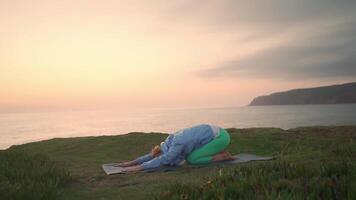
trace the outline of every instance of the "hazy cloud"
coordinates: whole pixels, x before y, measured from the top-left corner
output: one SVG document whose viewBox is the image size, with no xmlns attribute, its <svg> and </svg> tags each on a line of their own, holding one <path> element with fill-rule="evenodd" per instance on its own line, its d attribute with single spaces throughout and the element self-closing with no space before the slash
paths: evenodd
<svg viewBox="0 0 356 200">
<path fill-rule="evenodd" d="M 356 5 L 356 1 L 350 0 L 342 0 L 338 1 L 326 0 L 301 0 L 297 1 L 291 0 L 277 0 L 265 1 L 253 0 L 249 1 L 239 0 L 198 0 L 194 1 L 186 0 L 182 0 L 178 1 L 172 1 L 168 5 L 166 1 L 161 2 L 164 5 L 160 11 L 161 14 L 169 20 L 180 20 L 188 22 L 194 21 L 198 23 L 225 28 L 244 25 L 249 26 L 264 26 L 272 28 L 281 27 L 292 25 L 310 20 L 342 17 L 346 16 L 350 13 L 353 13 Z"/>
<path fill-rule="evenodd" d="M 338 2 L 328 1 L 274 1 L 264 4 L 252 3 L 250 7 L 239 8 L 239 3 L 235 1 L 226 1 L 225 7 L 227 8 L 220 12 L 220 16 L 216 20 L 228 22 L 231 29 L 241 23 L 262 29 L 269 35 L 265 35 L 266 38 L 280 34 L 296 27 L 304 29 L 300 34 L 290 31 L 284 36 L 287 40 L 263 49 L 245 57 L 227 60 L 218 64 L 212 68 L 198 72 L 199 75 L 204 77 L 235 76 L 245 76 L 287 79 L 292 78 L 296 79 L 334 77 L 356 77 L 356 28 L 355 1 L 342 1 Z M 251 12 L 255 7 L 259 7 L 258 12 Z M 255 37 L 250 37 L 246 42 L 252 42 Z M 262 36 L 251 31 L 251 35 Z"/>
</svg>

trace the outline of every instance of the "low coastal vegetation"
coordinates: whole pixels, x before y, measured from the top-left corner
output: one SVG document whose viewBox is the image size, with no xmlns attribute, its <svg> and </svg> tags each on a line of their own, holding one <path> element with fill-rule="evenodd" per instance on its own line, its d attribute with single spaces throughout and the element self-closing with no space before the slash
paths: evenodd
<svg viewBox="0 0 356 200">
<path fill-rule="evenodd" d="M 349 161 L 344 160 L 336 164 L 328 164 L 324 163 L 319 165 L 303 165 L 285 161 L 270 162 L 251 166 L 238 166 L 232 171 L 226 173 L 221 170 L 217 176 L 208 178 L 206 182 L 199 185 L 179 183 L 172 184 L 155 199 L 175 199 L 179 200 L 184 199 L 254 199 L 351 199 L 356 199 L 356 166 Z"/>
<path fill-rule="evenodd" d="M 87 200 L 96 199 L 237 199 L 356 199 L 356 126 L 339 126 L 337 127 L 304 127 L 286 130 L 274 128 L 227 129 L 232 138 L 229 151 L 233 153 L 252 153 L 264 156 L 275 156 L 273 161 L 254 162 L 231 166 L 219 166 L 200 168 L 191 168 L 170 172 L 143 173 L 107 176 L 102 171 L 100 164 L 132 159 L 149 151 L 152 146 L 164 140 L 166 134 L 156 133 L 131 133 L 126 135 L 55 139 L 16 146 L 0 152 L 0 199 L 83 199 Z"/>
<path fill-rule="evenodd" d="M 46 156 L 42 154 L 30 155 L 22 151 L 12 150 L 8 150 L 6 151 L 0 151 L 0 199 L 13 200 L 32 200 L 55 199 L 58 197 L 59 191 L 65 185 L 70 182 L 71 178 L 68 171 L 58 166 Z"/>
</svg>

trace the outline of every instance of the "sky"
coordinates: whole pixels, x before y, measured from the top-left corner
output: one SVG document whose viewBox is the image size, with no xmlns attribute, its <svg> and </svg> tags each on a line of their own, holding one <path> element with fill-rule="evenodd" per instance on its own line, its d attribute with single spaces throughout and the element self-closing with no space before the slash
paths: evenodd
<svg viewBox="0 0 356 200">
<path fill-rule="evenodd" d="M 356 1 L 308 0 L 273 0 L 269 1 L 209 0 L 70 0 L 57 1 L 53 0 L 0 0 L 0 86 L 0 112 L 61 110 L 82 109 L 204 107 L 245 106 L 256 96 L 292 89 L 350 82 L 356 80 Z"/>
</svg>

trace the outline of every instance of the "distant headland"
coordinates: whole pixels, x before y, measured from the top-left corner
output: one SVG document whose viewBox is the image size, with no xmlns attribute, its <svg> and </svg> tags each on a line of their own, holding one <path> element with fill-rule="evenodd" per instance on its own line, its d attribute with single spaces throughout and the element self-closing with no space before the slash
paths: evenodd
<svg viewBox="0 0 356 200">
<path fill-rule="evenodd" d="M 279 92 L 264 96 L 260 96 L 253 99 L 249 105 L 251 106 L 266 105 L 288 105 L 311 104 L 341 104 L 356 103 L 356 82 L 351 82 L 353 83 L 348 83 L 336 85 L 327 86 L 311 88 L 295 89 L 283 92 Z"/>
</svg>

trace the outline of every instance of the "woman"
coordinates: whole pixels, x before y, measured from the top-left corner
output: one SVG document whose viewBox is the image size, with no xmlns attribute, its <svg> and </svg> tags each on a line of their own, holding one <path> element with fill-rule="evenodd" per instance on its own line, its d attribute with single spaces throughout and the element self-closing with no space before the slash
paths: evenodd
<svg viewBox="0 0 356 200">
<path fill-rule="evenodd" d="M 224 129 L 213 125 L 203 124 L 181 130 L 169 135 L 164 142 L 159 145 L 156 145 L 149 154 L 140 157 L 135 160 L 118 164 L 121 167 L 125 167 L 125 172 L 135 172 L 157 168 L 164 165 L 173 166 L 178 165 L 184 158 L 190 164 L 204 164 L 226 160 L 230 160 L 234 159 L 225 149 L 227 148 L 230 142 L 230 136 Z"/>
</svg>

